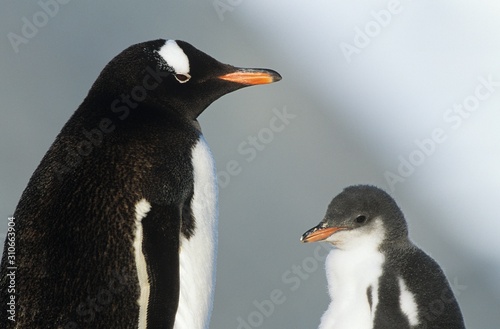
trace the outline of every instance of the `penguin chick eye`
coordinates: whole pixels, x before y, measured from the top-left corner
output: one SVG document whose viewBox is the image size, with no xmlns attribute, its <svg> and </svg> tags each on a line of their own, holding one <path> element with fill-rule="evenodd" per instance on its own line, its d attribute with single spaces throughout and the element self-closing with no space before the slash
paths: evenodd
<svg viewBox="0 0 500 329">
<path fill-rule="evenodd" d="M 191 76 L 188 74 L 174 74 L 174 76 L 177 80 L 178 81 L 181 83 L 185 83 L 190 80 Z"/>
<path fill-rule="evenodd" d="M 367 219 L 366 216 L 362 215 L 361 215 L 357 217 L 356 217 L 355 221 L 357 222 L 355 223 L 362 224 L 367 221 L 365 220 Z"/>
</svg>

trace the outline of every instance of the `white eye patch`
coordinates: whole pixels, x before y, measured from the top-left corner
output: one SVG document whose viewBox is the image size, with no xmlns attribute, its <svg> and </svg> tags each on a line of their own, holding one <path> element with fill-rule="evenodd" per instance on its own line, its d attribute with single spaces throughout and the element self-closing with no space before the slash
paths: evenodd
<svg viewBox="0 0 500 329">
<path fill-rule="evenodd" d="M 158 53 L 166 62 L 168 66 L 172 67 L 175 73 L 176 74 L 180 74 L 189 77 L 190 66 L 188 57 L 175 41 L 176 40 L 167 40 L 165 44 L 159 49 Z M 186 80 L 182 82 L 187 82 Z"/>
</svg>

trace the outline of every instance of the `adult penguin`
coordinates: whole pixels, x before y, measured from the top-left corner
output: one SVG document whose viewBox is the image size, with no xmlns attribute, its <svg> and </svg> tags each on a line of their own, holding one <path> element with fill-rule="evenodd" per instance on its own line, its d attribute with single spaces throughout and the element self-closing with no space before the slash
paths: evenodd
<svg viewBox="0 0 500 329">
<path fill-rule="evenodd" d="M 9 253 L 10 234 L 6 240 L 1 269 L 1 305 L 10 305 L 0 318 L 0 327 L 24 329 L 43 328 L 147 328 L 208 329 L 213 297 L 217 239 L 217 198 L 216 175 L 212 156 L 196 119 L 213 101 L 226 94 L 246 86 L 271 83 L 281 79 L 280 75 L 272 70 L 239 68 L 221 63 L 186 42 L 160 39 L 133 45 L 114 58 L 102 71 L 82 103 L 64 127 L 34 173 L 18 204 L 14 216 L 15 253 Z"/>
</svg>

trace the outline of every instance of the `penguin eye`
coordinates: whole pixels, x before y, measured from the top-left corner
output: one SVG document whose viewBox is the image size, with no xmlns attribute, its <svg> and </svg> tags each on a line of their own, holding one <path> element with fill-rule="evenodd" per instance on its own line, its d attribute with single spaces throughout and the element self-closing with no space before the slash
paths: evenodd
<svg viewBox="0 0 500 329">
<path fill-rule="evenodd" d="M 181 83 L 185 83 L 190 80 L 191 76 L 188 74 L 174 74 L 174 76 L 177 80 L 178 81 Z"/>
<path fill-rule="evenodd" d="M 362 223 L 366 222 L 366 216 L 362 215 L 359 216 L 355 218 L 357 219 L 355 219 L 356 223 L 360 224 L 364 224 Z"/>
</svg>

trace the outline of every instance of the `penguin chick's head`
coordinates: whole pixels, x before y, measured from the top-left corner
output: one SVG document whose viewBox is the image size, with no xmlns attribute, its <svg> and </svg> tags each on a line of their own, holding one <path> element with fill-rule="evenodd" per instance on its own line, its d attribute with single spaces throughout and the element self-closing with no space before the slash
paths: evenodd
<svg viewBox="0 0 500 329">
<path fill-rule="evenodd" d="M 402 238 L 406 239 L 408 234 L 405 220 L 401 211 L 393 199 L 384 191 L 374 186 L 362 185 L 346 187 L 342 192 L 333 199 L 329 205 L 324 219 L 316 226 L 304 233 L 301 238 L 301 242 L 306 242 L 327 241 L 342 249 L 349 245 L 357 245 L 368 239 L 366 238 L 376 239 L 380 244 L 383 240 L 388 242 L 398 240 Z"/>
<path fill-rule="evenodd" d="M 227 64 L 223 64 L 184 41 L 159 39 L 133 45 L 126 49 L 109 62 L 103 70 L 91 89 L 87 97 L 90 101 L 94 99 L 118 99 L 129 104 L 132 109 L 136 108 L 136 103 L 142 103 L 150 107 L 167 108 L 178 112 L 182 115 L 194 120 L 211 103 L 225 94 L 247 86 L 272 83 L 281 80 L 281 76 L 274 70 L 238 68 Z"/>
</svg>

